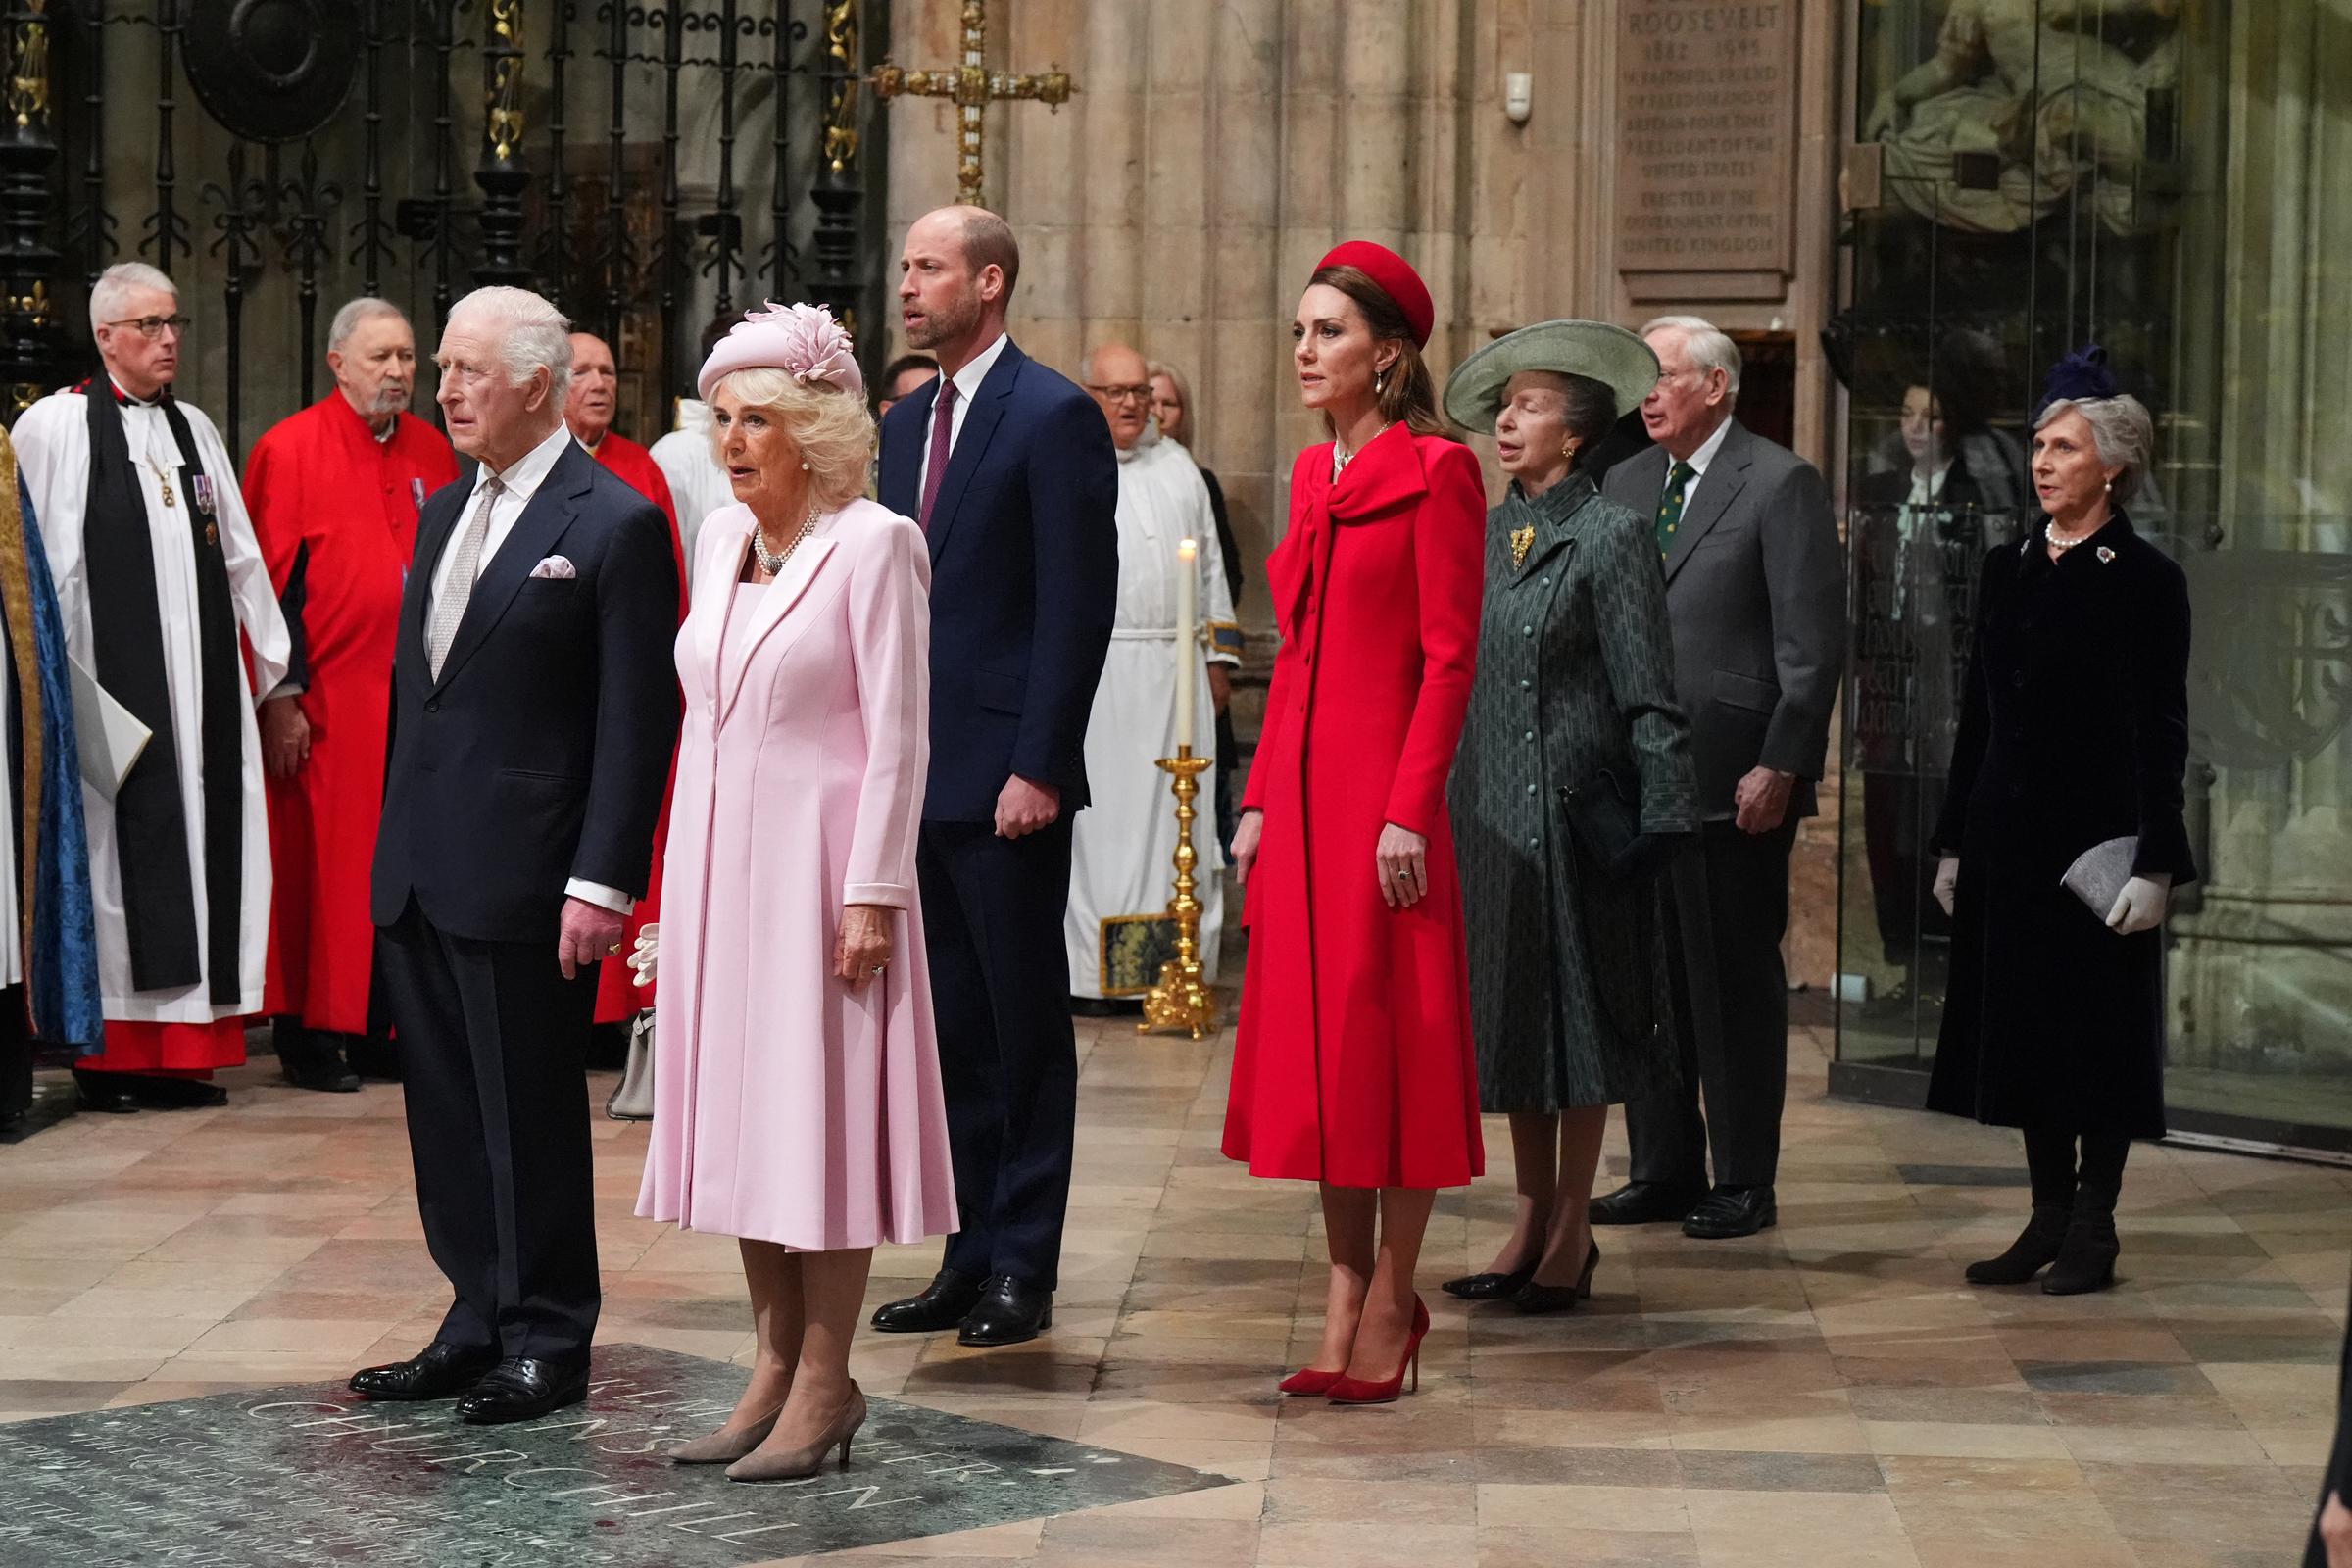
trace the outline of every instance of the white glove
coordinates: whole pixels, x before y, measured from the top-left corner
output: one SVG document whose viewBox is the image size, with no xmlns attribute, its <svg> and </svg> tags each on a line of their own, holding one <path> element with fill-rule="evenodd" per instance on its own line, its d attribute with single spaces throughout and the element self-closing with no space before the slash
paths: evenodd
<svg viewBox="0 0 2352 1568">
<path fill-rule="evenodd" d="M 2169 876 L 2133 876 L 2127 882 L 2106 918 L 2107 925 L 2119 934 L 2130 935 L 2156 929 L 2164 921 L 2169 902 Z"/>
<path fill-rule="evenodd" d="M 633 951 L 626 961 L 635 974 L 634 985 L 639 988 L 645 988 L 655 984 L 659 948 L 659 922 L 649 922 L 641 930 L 636 940 Z"/>
<path fill-rule="evenodd" d="M 1957 881 L 1960 863 L 1958 857 L 1946 856 L 1939 859 L 1932 890 L 1934 898 L 1948 917 L 1953 914 Z"/>
</svg>

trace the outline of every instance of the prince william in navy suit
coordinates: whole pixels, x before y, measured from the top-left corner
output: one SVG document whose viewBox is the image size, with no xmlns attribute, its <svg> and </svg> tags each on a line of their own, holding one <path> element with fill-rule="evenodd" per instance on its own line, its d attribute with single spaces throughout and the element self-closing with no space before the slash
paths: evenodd
<svg viewBox="0 0 2352 1568">
<path fill-rule="evenodd" d="M 1071 1166 L 1078 1071 L 1061 928 L 1071 874 L 1071 815 L 1088 804 L 1083 740 L 1111 630 L 1117 584 L 1116 462 L 1106 420 L 1089 393 L 1020 352 L 1004 330 L 1020 256 L 1004 220 L 976 207 L 945 207 L 919 218 L 905 240 L 899 294 L 906 342 L 940 360 L 940 378 L 899 401 L 880 425 L 880 501 L 922 524 L 932 563 L 932 760 L 918 850 L 918 872 L 962 1230 L 949 1241 L 944 1265 L 925 1292 L 878 1309 L 873 1325 L 886 1332 L 958 1331 L 963 1345 L 1015 1345 L 1050 1327 Z"/>
</svg>

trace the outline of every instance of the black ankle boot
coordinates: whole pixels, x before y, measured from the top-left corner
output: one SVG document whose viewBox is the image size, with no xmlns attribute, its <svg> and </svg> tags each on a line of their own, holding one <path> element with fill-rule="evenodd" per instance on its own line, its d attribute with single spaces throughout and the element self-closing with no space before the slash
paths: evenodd
<svg viewBox="0 0 2352 1568">
<path fill-rule="evenodd" d="M 2071 1210 L 2065 1203 L 2036 1202 L 2025 1228 L 2005 1252 L 1995 1257 L 1969 1263 L 1963 1275 L 1970 1284 L 2006 1286 L 2026 1283 L 2061 1255 L 2062 1244 L 2069 1228 Z"/>
<path fill-rule="evenodd" d="M 2042 1282 L 2043 1293 L 2055 1296 L 2084 1294 L 2112 1287 L 2121 1244 L 2114 1224 L 2115 1193 L 2098 1193 L 2086 1187 L 2080 1190 L 2056 1259 Z"/>
</svg>

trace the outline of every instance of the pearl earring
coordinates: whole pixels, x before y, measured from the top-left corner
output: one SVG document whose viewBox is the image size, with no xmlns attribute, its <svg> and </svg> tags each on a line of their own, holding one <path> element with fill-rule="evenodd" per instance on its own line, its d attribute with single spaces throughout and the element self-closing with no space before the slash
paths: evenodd
<svg viewBox="0 0 2352 1568">
<path fill-rule="evenodd" d="M 1385 371 L 1383 372 L 1376 372 L 1375 383 L 1376 396 L 1381 395 L 1385 390 Z"/>
<path fill-rule="evenodd" d="M 802 471 L 810 471 L 810 464 L 804 459 L 799 466 Z"/>
<path fill-rule="evenodd" d="M 2112 489 L 2112 480 L 2107 481 L 2103 481 L 2103 491 L 2111 493 Z"/>
</svg>

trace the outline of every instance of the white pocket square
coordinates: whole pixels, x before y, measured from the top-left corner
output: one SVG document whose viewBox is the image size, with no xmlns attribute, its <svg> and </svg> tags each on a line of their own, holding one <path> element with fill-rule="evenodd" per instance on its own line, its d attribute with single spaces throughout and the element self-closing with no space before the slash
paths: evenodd
<svg viewBox="0 0 2352 1568">
<path fill-rule="evenodd" d="M 572 563 L 565 557 L 559 555 L 543 559 L 531 571 L 530 576 L 536 579 L 554 579 L 566 580 L 576 578 L 576 570 Z"/>
</svg>

